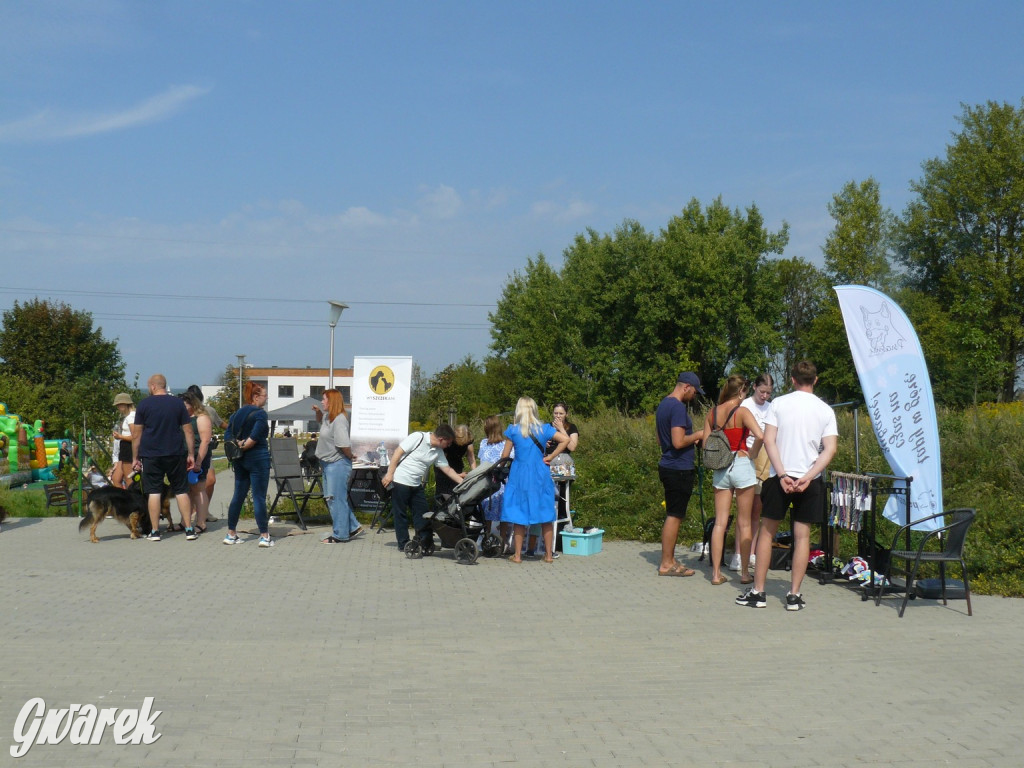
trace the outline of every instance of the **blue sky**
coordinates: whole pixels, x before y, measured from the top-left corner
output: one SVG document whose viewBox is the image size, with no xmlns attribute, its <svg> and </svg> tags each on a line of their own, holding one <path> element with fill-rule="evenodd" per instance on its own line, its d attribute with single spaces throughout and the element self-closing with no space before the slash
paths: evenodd
<svg viewBox="0 0 1024 768">
<path fill-rule="evenodd" d="M 580 231 L 609 232 L 629 218 L 656 232 L 692 198 L 760 208 L 770 230 L 791 226 L 789 255 L 821 262 L 820 249 L 832 224 L 825 206 L 847 180 L 879 179 L 884 203 L 899 213 L 924 160 L 944 153 L 963 103 L 1022 102 L 1024 5 L 1018 2 L 705 3 L 251 2 L 4 0 L 0 10 L 0 310 L 38 295 L 91 311 L 107 338 L 118 338 L 129 376 L 164 372 L 174 387 L 212 382 L 239 352 L 255 365 L 326 366 L 329 354 L 328 299 L 350 303 L 336 331 L 336 366 L 349 365 L 353 355 L 412 355 L 428 374 L 467 355 L 483 358 L 490 340 L 487 317 L 509 275 L 539 252 L 556 261 Z"/>
</svg>

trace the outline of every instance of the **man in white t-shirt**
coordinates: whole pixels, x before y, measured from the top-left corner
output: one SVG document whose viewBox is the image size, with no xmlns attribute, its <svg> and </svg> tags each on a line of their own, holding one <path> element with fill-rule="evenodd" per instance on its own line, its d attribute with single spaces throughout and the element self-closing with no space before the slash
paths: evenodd
<svg viewBox="0 0 1024 768">
<path fill-rule="evenodd" d="M 448 465 L 444 451 L 455 439 L 454 430 L 444 423 L 432 432 L 414 432 L 404 439 L 395 450 L 390 460 L 389 468 L 381 482 L 386 489 L 391 485 L 395 533 L 399 552 L 403 552 L 409 541 L 408 520 L 407 513 L 411 510 L 416 537 L 423 545 L 431 536 L 423 517 L 428 510 L 424 486 L 430 466 L 434 465 L 458 484 L 466 475 L 457 473 Z"/>
<path fill-rule="evenodd" d="M 769 478 L 763 483 L 761 524 L 756 547 L 755 579 L 752 588 L 736 599 L 737 605 L 761 608 L 766 606 L 765 584 L 771 557 L 771 548 L 780 524 L 790 507 L 794 541 L 790 591 L 786 597 L 786 610 L 799 612 L 805 605 L 799 590 L 807 569 L 810 547 L 810 526 L 823 521 L 825 494 L 823 473 L 836 452 L 838 433 L 835 415 L 832 409 L 812 392 L 817 380 L 816 367 L 809 361 L 800 361 L 792 368 L 791 379 L 794 391 L 775 400 L 765 422 L 764 445 L 772 466 Z"/>
</svg>

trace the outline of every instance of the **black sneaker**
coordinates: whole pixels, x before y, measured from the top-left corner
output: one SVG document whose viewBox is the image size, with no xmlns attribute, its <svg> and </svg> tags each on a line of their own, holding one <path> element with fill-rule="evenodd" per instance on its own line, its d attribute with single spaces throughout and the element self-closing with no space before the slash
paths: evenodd
<svg viewBox="0 0 1024 768">
<path fill-rule="evenodd" d="M 149 541 L 153 541 L 157 542 L 161 541 L 161 535 L 159 531 L 153 531 L 144 538 Z"/>
<path fill-rule="evenodd" d="M 197 534 L 194 528 L 186 528 L 185 535 L 186 540 L 193 541 L 197 539 Z"/>
<path fill-rule="evenodd" d="M 757 592 L 750 588 L 738 596 L 735 601 L 736 605 L 757 608 L 766 608 L 766 594 L 763 592 Z"/>
<path fill-rule="evenodd" d="M 805 606 L 805 604 L 800 593 L 794 594 L 790 592 L 786 597 L 786 609 L 789 611 L 797 611 L 802 610 Z"/>
</svg>

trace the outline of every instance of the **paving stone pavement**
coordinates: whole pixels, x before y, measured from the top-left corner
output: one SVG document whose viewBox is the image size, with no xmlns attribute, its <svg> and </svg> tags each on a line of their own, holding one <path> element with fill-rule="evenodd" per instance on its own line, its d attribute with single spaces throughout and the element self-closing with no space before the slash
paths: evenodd
<svg viewBox="0 0 1024 768">
<path fill-rule="evenodd" d="M 978 596 L 970 619 L 963 602 L 914 601 L 900 620 L 893 599 L 876 608 L 845 585 L 805 582 L 806 611 L 785 612 L 786 573 L 770 572 L 768 609 L 736 607 L 737 581 L 716 588 L 695 556 L 679 552 L 699 573 L 693 578 L 658 578 L 656 545 L 606 541 L 600 554 L 516 565 L 500 559 L 459 566 L 449 549 L 415 562 L 398 554 L 390 531 L 337 546 L 318 543 L 328 529 L 279 538 L 274 549 L 223 545 L 225 497 L 209 533 L 190 543 L 179 533 L 158 543 L 128 540 L 126 529 L 106 520 L 96 545 L 69 519 L 8 520 L 0 533 L 2 648 L 0 668 L 0 765 L 48 766 L 486 766 L 813 766 L 844 767 L 1017 766 L 1024 764 L 1023 601 Z M 98 745 L 42 744 L 17 761 L 9 754 L 19 713 L 27 701 L 40 696 L 51 709 L 74 704 L 136 708 L 153 696 L 160 738 L 150 745 L 116 745 L 109 730 Z"/>
</svg>

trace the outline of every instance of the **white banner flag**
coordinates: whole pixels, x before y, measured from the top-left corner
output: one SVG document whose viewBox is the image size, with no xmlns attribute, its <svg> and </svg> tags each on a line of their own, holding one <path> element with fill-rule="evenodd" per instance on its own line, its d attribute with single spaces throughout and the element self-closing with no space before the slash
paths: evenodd
<svg viewBox="0 0 1024 768">
<path fill-rule="evenodd" d="M 895 475 L 912 478 L 910 495 L 911 521 L 943 512 L 939 437 L 933 395 L 922 350 L 915 331 L 902 309 L 883 293 L 865 286 L 835 286 L 849 343 L 875 434 L 884 455 Z M 891 495 L 884 511 L 885 517 L 900 525 L 906 524 L 905 500 Z M 930 530 L 941 527 L 941 520 L 934 520 L 919 527 Z"/>
</svg>

